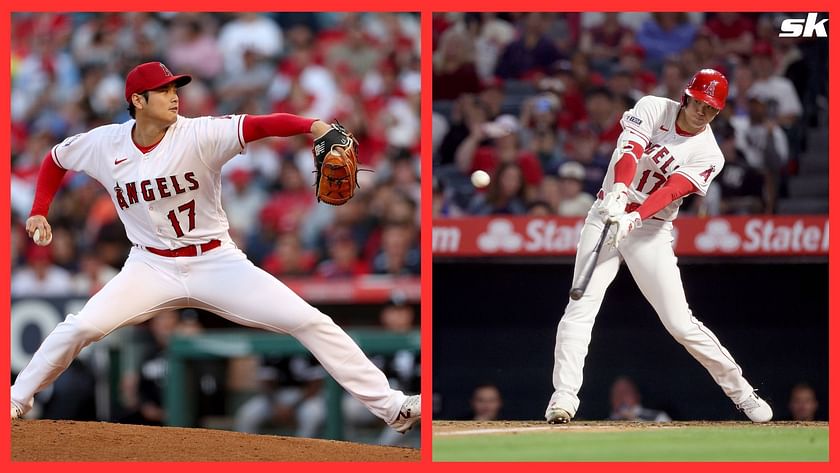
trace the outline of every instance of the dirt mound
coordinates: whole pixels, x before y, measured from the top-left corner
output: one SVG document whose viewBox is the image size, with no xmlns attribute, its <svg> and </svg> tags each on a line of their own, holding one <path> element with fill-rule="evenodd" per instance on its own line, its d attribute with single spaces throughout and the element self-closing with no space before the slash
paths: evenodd
<svg viewBox="0 0 840 473">
<path fill-rule="evenodd" d="M 36 420 L 12 420 L 11 441 L 12 461 L 96 461 L 100 462 L 123 461 L 188 461 L 192 462 L 209 461 L 247 462 L 294 461 L 306 462 L 325 461 L 403 462 L 420 460 L 420 451 L 416 449 L 376 446 L 336 441 L 247 434 L 226 431 L 190 428 L 156 427 L 95 422 Z"/>
</svg>

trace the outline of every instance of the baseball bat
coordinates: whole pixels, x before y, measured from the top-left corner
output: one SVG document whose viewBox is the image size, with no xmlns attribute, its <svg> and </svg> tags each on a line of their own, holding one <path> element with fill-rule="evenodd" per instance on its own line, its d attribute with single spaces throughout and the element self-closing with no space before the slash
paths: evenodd
<svg viewBox="0 0 840 473">
<path fill-rule="evenodd" d="M 594 271 L 596 264 L 610 227 L 612 223 L 606 222 L 599 239 L 595 247 L 587 256 L 583 263 L 581 271 L 575 281 L 573 281 L 572 289 L 570 290 L 569 295 L 572 300 L 579 300 L 583 295 L 588 285 Z"/>
</svg>

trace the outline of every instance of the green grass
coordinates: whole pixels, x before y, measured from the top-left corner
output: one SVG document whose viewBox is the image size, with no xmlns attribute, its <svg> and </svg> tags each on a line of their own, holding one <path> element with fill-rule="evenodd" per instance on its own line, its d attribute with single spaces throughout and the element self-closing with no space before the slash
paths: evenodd
<svg viewBox="0 0 840 473">
<path fill-rule="evenodd" d="M 729 426 L 727 427 L 688 427 L 669 429 L 636 430 L 603 432 L 562 430 L 529 433 L 435 436 L 433 444 L 433 461 L 682 461 L 828 461 L 828 428 L 793 426 Z"/>
</svg>

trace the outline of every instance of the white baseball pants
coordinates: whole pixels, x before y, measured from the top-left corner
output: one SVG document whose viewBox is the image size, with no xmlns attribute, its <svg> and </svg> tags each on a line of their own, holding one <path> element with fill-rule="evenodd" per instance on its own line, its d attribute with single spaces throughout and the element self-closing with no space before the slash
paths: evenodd
<svg viewBox="0 0 840 473">
<path fill-rule="evenodd" d="M 47 336 L 25 369 L 20 372 L 11 390 L 11 400 L 26 412 L 31 408 L 35 394 L 52 384 L 84 347 L 103 338 L 119 327 L 140 323 L 167 309 L 190 307 L 206 309 L 241 325 L 292 335 L 305 346 L 340 385 L 378 417 L 389 423 L 395 420 L 406 397 L 404 393 L 390 388 L 387 378 L 365 355 L 355 342 L 327 316 L 314 308 L 277 279 L 254 265 L 231 243 L 225 243 L 220 247 L 199 256 L 187 257 L 162 257 L 134 247 L 121 272 L 88 301 L 77 315 L 70 314 Z"/>
<path fill-rule="evenodd" d="M 584 364 L 594 322 L 603 300 L 605 292 L 617 274 L 621 260 L 625 261 L 643 295 L 653 307 L 667 330 L 688 352 L 704 366 L 729 398 L 736 403 L 744 400 L 753 392 L 753 388 L 742 375 L 742 370 L 712 332 L 693 316 L 687 302 L 672 244 L 672 222 L 650 219 L 644 221 L 642 227 L 634 230 L 621 242 L 617 250 L 605 244 L 600 255 L 589 284 L 583 296 L 578 301 L 570 300 L 558 325 L 554 357 L 553 383 L 555 391 L 550 400 L 574 416 L 578 409 L 580 401 L 577 395 L 582 385 Z M 593 205 L 585 221 L 577 251 L 574 273 L 576 278 L 585 257 L 596 245 L 604 224 Z"/>
</svg>

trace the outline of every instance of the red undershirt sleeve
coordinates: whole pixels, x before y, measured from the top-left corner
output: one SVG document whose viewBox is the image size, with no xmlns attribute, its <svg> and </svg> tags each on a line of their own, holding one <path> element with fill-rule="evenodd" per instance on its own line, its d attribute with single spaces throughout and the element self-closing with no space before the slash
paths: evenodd
<svg viewBox="0 0 840 473">
<path fill-rule="evenodd" d="M 652 194 L 640 205 L 636 211 L 640 214 L 641 219 L 644 220 L 654 215 L 672 202 L 697 190 L 696 186 L 685 177 L 679 174 L 673 174 L 663 186 Z"/>
<path fill-rule="evenodd" d="M 243 124 L 243 136 L 246 143 L 271 136 L 286 137 L 305 133 L 309 133 L 312 125 L 317 119 L 307 118 L 285 113 L 278 113 L 267 115 L 246 115 Z"/>
<path fill-rule="evenodd" d="M 67 170 L 57 166 L 52 158 L 51 153 L 47 153 L 40 168 L 36 184 L 35 195 L 30 216 L 38 215 L 47 216 L 52 201 L 58 189 Z"/>
<path fill-rule="evenodd" d="M 635 175 L 636 169 L 636 165 L 643 152 L 642 145 L 634 141 L 628 141 L 624 147 L 622 155 L 616 163 L 614 167 L 614 183 L 621 183 L 629 187 Z"/>
</svg>

